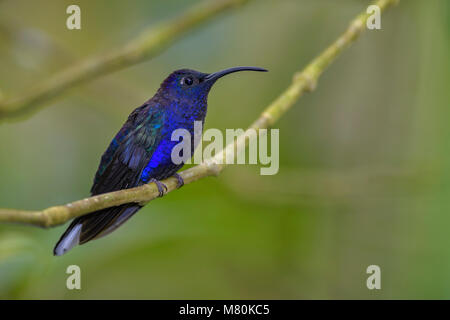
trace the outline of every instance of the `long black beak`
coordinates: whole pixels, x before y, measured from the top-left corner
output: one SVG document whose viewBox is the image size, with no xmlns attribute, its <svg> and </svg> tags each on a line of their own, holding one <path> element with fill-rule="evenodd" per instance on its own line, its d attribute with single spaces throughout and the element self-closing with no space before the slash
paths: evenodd
<svg viewBox="0 0 450 320">
<path fill-rule="evenodd" d="M 236 67 L 230 68 L 207 75 L 204 79 L 204 81 L 215 81 L 220 78 L 224 76 L 235 72 L 246 71 L 252 71 L 267 72 L 268 70 L 262 68 L 256 67 L 246 66 L 242 66 L 244 67 Z"/>
</svg>

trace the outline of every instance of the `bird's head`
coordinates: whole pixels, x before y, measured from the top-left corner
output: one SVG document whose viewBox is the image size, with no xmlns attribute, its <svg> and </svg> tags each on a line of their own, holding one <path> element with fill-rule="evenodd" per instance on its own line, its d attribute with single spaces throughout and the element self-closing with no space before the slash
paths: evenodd
<svg viewBox="0 0 450 320">
<path fill-rule="evenodd" d="M 221 71 L 209 74 L 196 71 L 195 70 L 185 69 L 176 70 L 167 77 L 161 85 L 159 92 L 161 94 L 179 99 L 184 99 L 196 101 L 206 99 L 209 92 L 214 83 L 220 78 L 231 73 L 242 71 L 260 71 L 264 72 L 268 70 L 256 67 L 235 67 L 227 69 Z"/>
</svg>

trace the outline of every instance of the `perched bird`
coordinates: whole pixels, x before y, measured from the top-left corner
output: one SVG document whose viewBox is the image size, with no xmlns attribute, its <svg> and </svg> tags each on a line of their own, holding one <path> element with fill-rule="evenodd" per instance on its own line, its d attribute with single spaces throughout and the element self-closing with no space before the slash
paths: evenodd
<svg viewBox="0 0 450 320">
<path fill-rule="evenodd" d="M 163 82 L 155 95 L 141 106 L 132 112 L 103 155 L 91 189 L 91 194 L 96 195 L 109 192 L 136 187 L 143 184 L 152 182 L 156 183 L 160 197 L 164 194 L 165 185 L 159 181 L 174 175 L 178 178 L 178 188 L 184 184 L 182 178 L 176 173 L 184 164 L 174 164 L 171 158 L 172 149 L 179 141 L 171 141 L 172 132 L 177 129 L 187 129 L 191 135 L 191 156 L 195 150 L 194 139 L 194 121 L 204 122 L 207 110 L 207 99 L 210 89 L 218 79 L 230 73 L 247 70 L 254 71 L 268 71 L 262 68 L 252 67 L 236 67 L 209 74 L 187 69 L 177 70 L 170 74 Z M 104 236 L 112 232 L 119 227 L 137 212 L 142 207 L 136 203 L 130 203 L 97 211 L 74 219 L 54 248 L 54 255 L 60 256 L 75 246 Z"/>
</svg>

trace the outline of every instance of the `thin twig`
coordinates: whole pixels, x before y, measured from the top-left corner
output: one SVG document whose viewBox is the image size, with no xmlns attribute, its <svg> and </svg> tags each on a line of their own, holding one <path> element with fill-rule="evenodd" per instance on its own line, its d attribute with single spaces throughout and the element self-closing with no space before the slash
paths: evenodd
<svg viewBox="0 0 450 320">
<path fill-rule="evenodd" d="M 66 90 L 80 84 L 85 83 L 104 75 L 154 57 L 180 37 L 190 31 L 215 17 L 219 14 L 232 8 L 245 4 L 251 0 L 207 0 L 184 13 L 184 14 L 164 24 L 144 30 L 141 34 L 122 47 L 89 58 L 64 70 L 41 82 L 29 90 L 15 97 L 10 97 L 0 103 L 0 119 L 15 117 L 29 111 L 35 110 L 49 100 L 57 96 Z"/>
<path fill-rule="evenodd" d="M 158 197 L 158 191 L 154 182 L 138 187 L 104 194 L 80 200 L 64 205 L 51 207 L 40 211 L 28 211 L 12 209 L 0 209 L 0 222 L 13 222 L 30 224 L 45 227 L 51 227 L 64 223 L 73 218 L 102 209 L 132 202 L 144 204 Z M 360 34 L 364 31 L 368 14 L 362 13 L 352 21 L 347 30 L 331 45 L 317 57 L 301 72 L 295 74 L 292 83 L 273 103 L 268 106 L 256 121 L 247 130 L 268 128 L 272 125 L 293 106 L 296 101 L 306 92 L 314 90 L 321 74 L 339 55 L 342 51 L 358 38 Z M 180 174 L 186 185 L 202 178 L 219 174 L 227 166 L 220 161 L 229 150 L 237 146 L 237 150 L 248 142 L 244 134 L 237 138 L 235 142 L 228 145 L 220 152 L 213 157 L 206 160 L 201 164 L 181 172 Z M 379 0 L 374 3 L 383 11 L 398 1 L 394 0 Z M 177 179 L 172 177 L 162 181 L 168 186 L 168 192 L 175 190 L 177 185 Z"/>
</svg>

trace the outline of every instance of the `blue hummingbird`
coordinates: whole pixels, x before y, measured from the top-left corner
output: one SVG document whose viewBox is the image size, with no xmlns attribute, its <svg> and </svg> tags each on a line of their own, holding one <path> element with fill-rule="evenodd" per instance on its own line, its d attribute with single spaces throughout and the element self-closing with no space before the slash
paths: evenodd
<svg viewBox="0 0 450 320">
<path fill-rule="evenodd" d="M 268 71 L 262 68 L 252 67 L 236 67 L 209 74 L 187 69 L 183 69 L 172 72 L 163 82 L 154 96 L 132 112 L 103 155 L 91 189 L 91 195 L 96 195 L 134 187 L 153 182 L 157 185 L 159 196 L 163 196 L 166 186 L 160 181 L 174 175 L 178 180 L 178 188 L 184 184 L 182 177 L 176 173 L 185 163 L 174 163 L 171 158 L 172 150 L 179 142 L 171 139 L 173 130 L 184 129 L 190 132 L 191 140 L 191 156 L 195 150 L 194 139 L 194 121 L 201 121 L 203 125 L 207 111 L 207 100 L 210 89 L 218 79 L 231 73 L 248 70 L 253 71 Z M 74 219 L 58 241 L 54 249 L 54 255 L 62 255 L 75 246 L 107 235 L 117 229 L 138 211 L 142 206 L 136 203 L 130 203 L 97 211 Z"/>
</svg>

